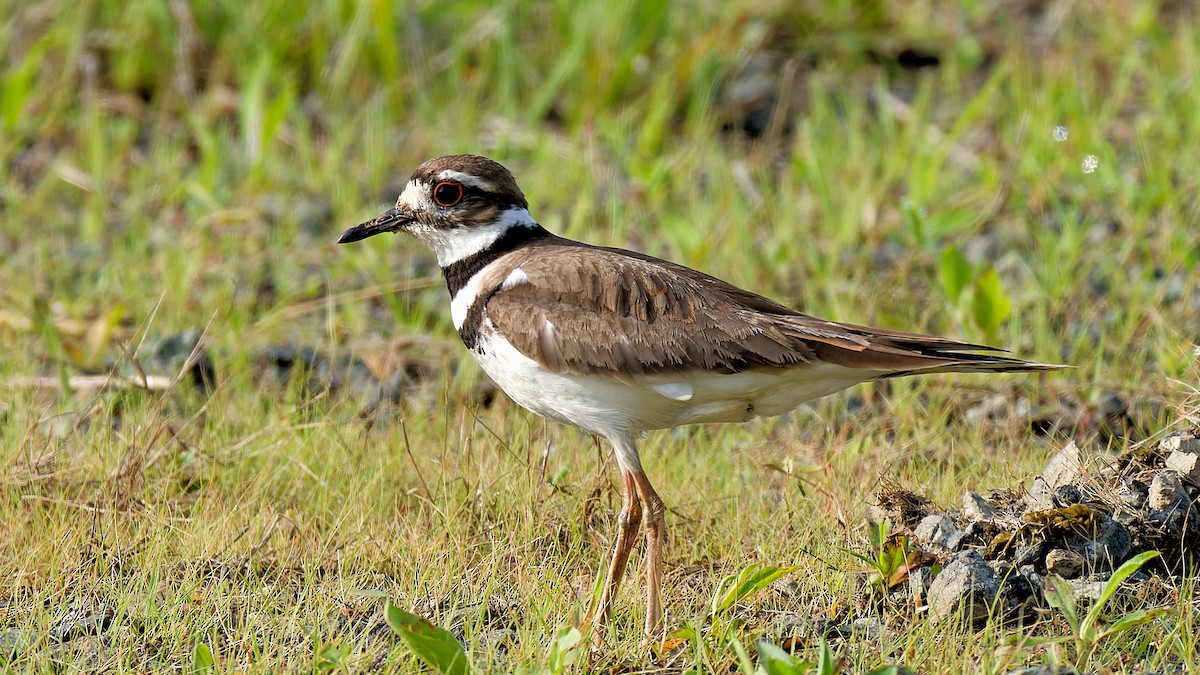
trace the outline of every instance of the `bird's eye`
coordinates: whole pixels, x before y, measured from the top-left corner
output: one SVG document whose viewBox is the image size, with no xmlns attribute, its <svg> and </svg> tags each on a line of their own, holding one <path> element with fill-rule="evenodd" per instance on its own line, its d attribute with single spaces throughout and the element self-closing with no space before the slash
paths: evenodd
<svg viewBox="0 0 1200 675">
<path fill-rule="evenodd" d="M 463 185 L 453 182 L 441 182 L 436 185 L 433 191 L 433 199 L 439 206 L 446 207 L 450 207 L 455 205 L 461 201 L 464 195 Z"/>
</svg>

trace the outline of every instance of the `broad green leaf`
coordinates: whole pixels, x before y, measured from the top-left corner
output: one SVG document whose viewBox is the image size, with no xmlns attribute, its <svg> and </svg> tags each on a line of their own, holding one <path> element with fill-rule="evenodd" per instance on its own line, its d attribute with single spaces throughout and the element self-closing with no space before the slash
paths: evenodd
<svg viewBox="0 0 1200 675">
<path fill-rule="evenodd" d="M 1079 635 L 1079 623 L 1076 606 L 1077 602 L 1073 589 L 1067 581 L 1058 577 L 1051 577 L 1052 589 L 1046 589 L 1045 598 L 1048 605 L 1061 611 L 1066 619 L 1074 634 Z"/>
<path fill-rule="evenodd" d="M 868 672 L 867 675 L 912 675 L 913 671 L 901 665 L 889 665 L 874 669 Z"/>
<path fill-rule="evenodd" d="M 1011 302 L 1003 289 L 1000 277 L 993 268 L 989 268 L 976 277 L 974 284 L 974 293 L 972 299 L 972 312 L 977 325 L 990 337 L 1010 315 L 1012 310 Z"/>
<path fill-rule="evenodd" d="M 722 613 L 738 602 L 750 597 L 756 594 L 780 578 L 797 570 L 801 566 L 782 567 L 753 564 L 744 568 L 731 582 L 731 577 L 726 577 L 718 588 L 713 600 L 712 609 L 713 614 Z"/>
<path fill-rule="evenodd" d="M 1107 629 L 1102 632 L 1101 637 L 1112 634 L 1116 634 L 1153 621 L 1172 612 L 1167 608 L 1154 608 L 1152 609 L 1138 610 L 1124 616 L 1110 624 Z"/>
<path fill-rule="evenodd" d="M 212 670 L 215 664 L 215 659 L 211 648 L 203 642 L 199 642 L 194 646 L 192 658 L 192 665 L 191 672 L 195 675 L 208 672 Z"/>
<path fill-rule="evenodd" d="M 777 646 L 765 640 L 759 640 L 756 644 L 759 655 L 759 671 L 764 672 L 768 675 L 804 675 L 813 667 L 812 663 L 798 659 Z"/>
<path fill-rule="evenodd" d="M 427 665 L 443 675 L 467 675 L 470 671 L 467 657 L 460 643 L 446 630 L 434 625 L 424 618 L 406 611 L 388 602 L 385 607 L 386 621 L 418 658 Z"/>
<path fill-rule="evenodd" d="M 838 660 L 834 656 L 827 640 L 822 636 L 815 666 L 816 675 L 837 675 L 838 671 Z"/>
<path fill-rule="evenodd" d="M 547 665 L 552 673 L 557 673 L 577 662 L 581 652 L 578 648 L 582 640 L 582 632 L 577 628 L 571 626 L 560 629 L 551 640 L 547 655 Z"/>
<path fill-rule="evenodd" d="M 963 293 L 969 284 L 973 275 L 973 269 L 969 262 L 957 247 L 948 244 L 943 249 L 940 257 L 938 275 L 944 291 L 952 304 L 957 305 Z"/>
<path fill-rule="evenodd" d="M 1128 560 L 1117 569 L 1105 585 L 1100 597 L 1090 609 L 1077 631 L 1079 638 L 1090 644 L 1097 640 L 1097 624 L 1104 607 L 1126 578 L 1133 574 L 1148 561 L 1159 555 L 1157 551 L 1146 551 Z"/>
<path fill-rule="evenodd" d="M 749 655 L 740 641 L 735 635 L 729 634 L 727 637 L 729 645 L 735 653 L 739 667 L 741 672 L 747 675 L 754 675 L 756 672 L 754 665 L 751 661 Z"/>
</svg>

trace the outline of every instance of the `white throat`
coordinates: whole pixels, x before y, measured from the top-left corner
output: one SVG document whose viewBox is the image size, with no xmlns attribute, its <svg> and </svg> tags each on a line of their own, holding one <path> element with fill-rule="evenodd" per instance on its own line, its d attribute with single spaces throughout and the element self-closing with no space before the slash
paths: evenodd
<svg viewBox="0 0 1200 675">
<path fill-rule="evenodd" d="M 448 229 L 418 226 L 411 227 L 410 232 L 424 243 L 435 253 L 439 266 L 443 268 L 486 250 L 513 227 L 534 228 L 537 224 L 526 208 L 513 207 L 503 211 L 498 218 L 489 223 Z"/>
</svg>

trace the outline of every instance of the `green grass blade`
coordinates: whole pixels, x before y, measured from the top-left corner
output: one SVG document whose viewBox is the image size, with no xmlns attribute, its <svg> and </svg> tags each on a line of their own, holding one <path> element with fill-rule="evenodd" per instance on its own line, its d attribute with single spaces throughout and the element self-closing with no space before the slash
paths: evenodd
<svg viewBox="0 0 1200 675">
<path fill-rule="evenodd" d="M 714 614 L 723 613 L 735 604 L 760 592 L 768 586 L 784 576 L 798 570 L 800 566 L 781 567 L 775 566 L 768 566 L 760 567 L 756 564 L 747 567 L 738 575 L 736 583 L 726 589 L 719 602 L 714 605 Z"/>
<path fill-rule="evenodd" d="M 401 638 L 413 653 L 424 663 L 443 675 L 467 675 L 470 671 L 467 657 L 461 645 L 454 636 L 444 629 L 434 625 L 424 618 L 406 611 L 388 602 L 385 607 L 385 615 L 387 623 Z"/>
<path fill-rule="evenodd" d="M 1099 599 L 1092 606 L 1083 620 L 1077 633 L 1081 639 L 1090 644 L 1097 639 L 1097 625 L 1104 607 L 1126 578 L 1133 574 L 1148 561 L 1160 555 L 1155 551 L 1146 551 L 1128 560 L 1116 570 L 1106 584 Z"/>
</svg>

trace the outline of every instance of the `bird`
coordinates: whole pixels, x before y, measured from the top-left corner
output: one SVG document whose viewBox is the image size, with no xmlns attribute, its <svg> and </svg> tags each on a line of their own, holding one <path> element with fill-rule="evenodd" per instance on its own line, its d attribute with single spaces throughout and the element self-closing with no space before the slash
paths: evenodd
<svg viewBox="0 0 1200 675">
<path fill-rule="evenodd" d="M 644 523 L 646 607 L 644 634 L 651 638 L 663 635 L 661 591 L 664 546 L 667 538 L 666 506 L 642 468 L 637 440 L 648 431 L 702 423 L 728 423 L 784 414 L 810 401 L 867 381 L 930 373 L 1048 371 L 1063 366 L 1025 361 L 998 354 L 1002 350 L 943 337 L 836 322 L 812 316 L 694 269 L 632 250 L 594 245 L 554 235 L 535 220 L 514 175 L 498 162 L 480 155 L 460 154 L 433 158 L 417 166 L 393 207 L 341 234 L 338 244 L 355 242 L 383 233 L 405 233 L 423 242 L 435 255 L 451 297 L 450 315 L 461 340 L 485 373 L 516 403 L 540 416 L 576 427 L 610 442 L 622 477 L 623 498 L 602 587 L 584 620 L 588 628 L 603 634 L 630 555 Z"/>
</svg>

